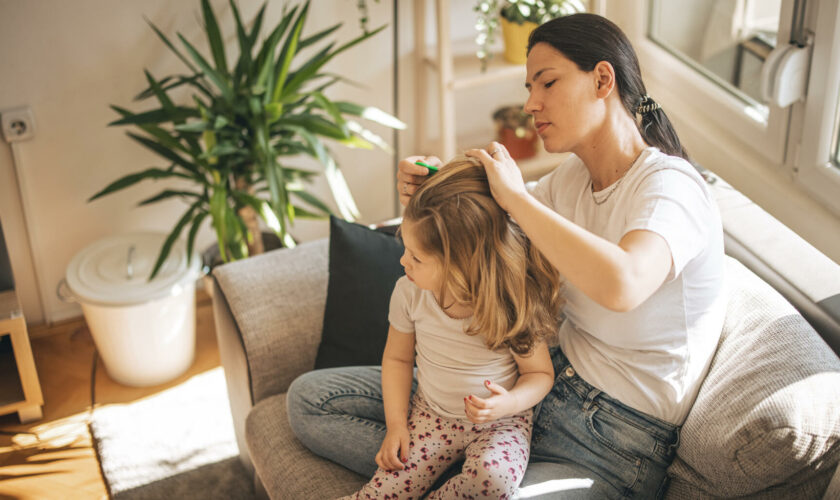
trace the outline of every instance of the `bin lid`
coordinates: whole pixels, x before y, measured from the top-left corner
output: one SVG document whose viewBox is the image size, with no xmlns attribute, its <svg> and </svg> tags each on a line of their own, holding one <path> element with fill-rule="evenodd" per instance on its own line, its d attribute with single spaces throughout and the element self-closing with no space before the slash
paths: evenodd
<svg viewBox="0 0 840 500">
<path fill-rule="evenodd" d="M 153 280 L 148 280 L 167 235 L 154 232 L 140 232 L 107 237 L 88 246 L 75 255 L 68 265 L 66 276 L 67 285 L 79 302 L 112 306 L 139 304 L 179 294 L 184 287 L 201 275 L 201 260 L 195 251 L 188 265 L 185 244 L 180 238 L 173 243 L 169 255 Z"/>
</svg>

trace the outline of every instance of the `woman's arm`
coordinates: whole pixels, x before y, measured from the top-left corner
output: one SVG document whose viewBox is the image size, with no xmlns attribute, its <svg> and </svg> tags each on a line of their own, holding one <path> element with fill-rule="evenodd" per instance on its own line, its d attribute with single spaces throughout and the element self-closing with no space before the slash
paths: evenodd
<svg viewBox="0 0 840 500">
<path fill-rule="evenodd" d="M 527 192 L 524 196 L 514 198 L 509 212 L 533 243 L 568 281 L 601 306 L 619 312 L 629 311 L 637 307 L 651 296 L 664 282 L 672 265 L 670 250 L 664 238 L 654 232 L 643 230 L 630 231 L 616 245 L 582 228 L 548 208 Z"/>
<path fill-rule="evenodd" d="M 404 468 L 402 462 L 407 459 L 409 438 L 407 423 L 409 408 L 409 401 L 412 384 L 415 349 L 415 334 L 401 332 L 390 326 L 382 361 L 382 388 L 387 430 L 385 438 L 379 451 L 376 456 L 376 463 L 385 470 L 400 470 Z"/>
<path fill-rule="evenodd" d="M 497 160 L 482 150 L 472 150 L 467 153 L 481 160 L 486 169 L 494 198 L 517 222 L 533 243 L 565 278 L 569 282 L 601 306 L 619 312 L 632 310 L 649 298 L 664 282 L 671 268 L 672 262 L 670 250 L 664 238 L 653 232 L 641 230 L 632 231 L 625 235 L 618 244 L 607 241 L 566 219 L 541 203 L 526 190 L 519 167 L 510 159 Z"/>
<path fill-rule="evenodd" d="M 494 394 L 488 398 L 482 398 L 472 395 L 465 399 L 465 412 L 468 419 L 474 423 L 481 423 L 496 420 L 503 417 L 516 414 L 534 406 L 541 401 L 550 390 L 554 382 L 554 372 L 552 362 L 546 344 L 541 342 L 535 346 L 532 352 L 526 356 L 514 355 L 520 375 L 515 385 L 509 391 L 491 381 L 485 381 L 485 386 Z"/>
</svg>

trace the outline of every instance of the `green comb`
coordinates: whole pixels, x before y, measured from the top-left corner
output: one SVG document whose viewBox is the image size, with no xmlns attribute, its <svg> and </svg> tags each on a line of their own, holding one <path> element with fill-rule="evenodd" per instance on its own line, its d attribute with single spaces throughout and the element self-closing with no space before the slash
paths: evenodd
<svg viewBox="0 0 840 500">
<path fill-rule="evenodd" d="M 428 164 L 421 161 L 416 161 L 415 164 L 421 166 L 425 167 L 430 170 L 430 175 L 438 172 L 440 167 L 436 167 Z"/>
</svg>

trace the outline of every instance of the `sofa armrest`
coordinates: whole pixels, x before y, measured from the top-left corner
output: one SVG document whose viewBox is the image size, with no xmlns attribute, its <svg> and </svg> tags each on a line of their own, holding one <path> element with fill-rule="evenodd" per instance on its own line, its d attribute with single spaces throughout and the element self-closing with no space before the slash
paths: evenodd
<svg viewBox="0 0 840 500">
<path fill-rule="evenodd" d="M 326 297 L 328 272 L 328 240 L 323 239 L 300 245 L 296 248 L 278 250 L 218 267 L 213 273 L 220 298 L 213 303 L 227 307 L 233 320 L 226 333 L 220 331 L 218 335 L 239 336 L 247 370 L 249 392 L 252 405 L 271 395 L 285 392 L 292 380 L 302 373 L 313 369 L 321 334 Z M 220 340 L 220 349 L 237 346 L 236 342 Z M 222 354 L 223 364 L 226 356 Z"/>
</svg>

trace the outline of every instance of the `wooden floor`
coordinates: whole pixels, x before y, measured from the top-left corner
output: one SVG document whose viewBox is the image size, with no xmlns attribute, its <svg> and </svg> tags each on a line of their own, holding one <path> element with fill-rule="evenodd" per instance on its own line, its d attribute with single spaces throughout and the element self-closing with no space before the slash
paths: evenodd
<svg viewBox="0 0 840 500">
<path fill-rule="evenodd" d="M 16 414 L 0 416 L 0 499 L 99 499 L 108 497 L 88 428 L 91 409 L 91 381 L 95 356 L 95 346 L 84 321 L 65 322 L 31 341 L 32 348 L 45 401 L 43 420 L 21 425 Z M 220 365 L 210 299 L 200 290 L 197 296 L 197 341 L 195 361 L 187 373 L 170 383 L 149 388 L 133 388 L 120 385 L 109 378 L 101 361 L 97 359 L 94 382 L 97 405 L 131 402 L 161 391 L 183 382 L 195 375 Z"/>
</svg>

